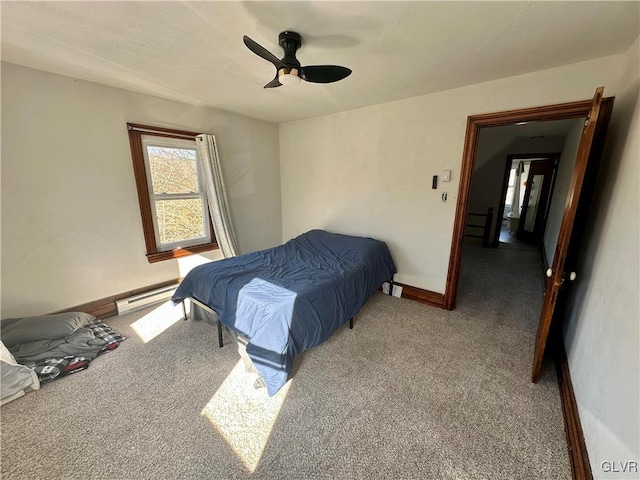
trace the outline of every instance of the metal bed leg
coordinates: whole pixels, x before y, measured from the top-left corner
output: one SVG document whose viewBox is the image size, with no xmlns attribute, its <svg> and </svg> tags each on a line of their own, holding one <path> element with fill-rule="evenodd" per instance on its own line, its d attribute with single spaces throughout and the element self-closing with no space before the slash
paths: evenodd
<svg viewBox="0 0 640 480">
<path fill-rule="evenodd" d="M 351 317 L 349 321 L 349 328 L 352 329 L 353 329 L 353 317 Z"/>
<path fill-rule="evenodd" d="M 216 315 L 219 347 L 223 347 L 222 324 L 217 316 L 217 312 L 213 309 L 200 301 L 193 297 L 189 297 L 191 302 L 199 307 L 205 311 Z M 184 302 L 183 307 L 184 309 Z M 185 316 L 186 318 L 186 311 Z"/>
<path fill-rule="evenodd" d="M 187 320 L 188 320 L 186 309 L 185 302 L 184 298 L 181 303 L 182 304 L 182 308 L 185 322 Z"/>
</svg>

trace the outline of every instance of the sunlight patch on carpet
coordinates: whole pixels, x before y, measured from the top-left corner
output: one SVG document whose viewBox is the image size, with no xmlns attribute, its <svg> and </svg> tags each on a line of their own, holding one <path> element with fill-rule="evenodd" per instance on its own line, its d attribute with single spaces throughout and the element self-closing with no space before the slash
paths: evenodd
<svg viewBox="0 0 640 480">
<path fill-rule="evenodd" d="M 266 388 L 254 389 L 254 382 L 258 375 L 245 371 L 244 364 L 241 359 L 233 369 L 208 403 L 204 408 L 201 413 L 217 430 L 223 437 L 249 471 L 253 474 L 259 462 L 281 408 L 287 395 L 290 386 L 291 380 L 286 383 L 272 398 L 268 396 Z"/>
<path fill-rule="evenodd" d="M 178 321 L 183 319 L 183 310 L 180 304 L 174 306 L 170 300 L 156 308 L 141 318 L 130 325 L 134 331 L 145 344 L 166 330 Z"/>
</svg>

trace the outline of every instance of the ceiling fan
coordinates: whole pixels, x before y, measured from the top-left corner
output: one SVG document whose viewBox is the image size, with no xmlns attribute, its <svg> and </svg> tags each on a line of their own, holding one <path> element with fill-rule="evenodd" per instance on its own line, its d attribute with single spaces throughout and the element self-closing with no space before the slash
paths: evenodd
<svg viewBox="0 0 640 480">
<path fill-rule="evenodd" d="M 352 73 L 350 69 L 345 67 L 332 65 L 321 65 L 301 66 L 296 57 L 296 51 L 300 48 L 302 41 L 300 34 L 290 31 L 284 31 L 279 34 L 279 43 L 284 51 L 284 57 L 279 59 L 269 51 L 247 36 L 243 36 L 244 43 L 252 52 L 273 64 L 277 70 L 275 78 L 264 86 L 264 88 L 274 88 L 283 85 L 297 85 L 302 80 L 315 83 L 331 83 L 344 79 Z"/>
</svg>

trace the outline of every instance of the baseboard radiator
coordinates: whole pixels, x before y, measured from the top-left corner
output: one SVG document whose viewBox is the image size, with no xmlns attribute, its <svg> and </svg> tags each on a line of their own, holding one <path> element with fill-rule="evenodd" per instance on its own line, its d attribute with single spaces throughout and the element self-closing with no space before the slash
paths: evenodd
<svg viewBox="0 0 640 480">
<path fill-rule="evenodd" d="M 170 299 L 177 288 L 179 284 L 174 284 L 154 290 L 138 295 L 119 300 L 116 303 L 118 315 L 121 315 L 127 313 Z"/>
</svg>

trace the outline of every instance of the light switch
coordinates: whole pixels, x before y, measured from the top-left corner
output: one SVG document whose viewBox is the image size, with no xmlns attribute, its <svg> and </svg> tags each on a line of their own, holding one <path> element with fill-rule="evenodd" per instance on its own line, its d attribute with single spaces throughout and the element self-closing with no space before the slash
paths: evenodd
<svg viewBox="0 0 640 480">
<path fill-rule="evenodd" d="M 442 182 L 449 182 L 451 178 L 451 170 L 444 170 L 443 173 L 442 178 Z"/>
</svg>

